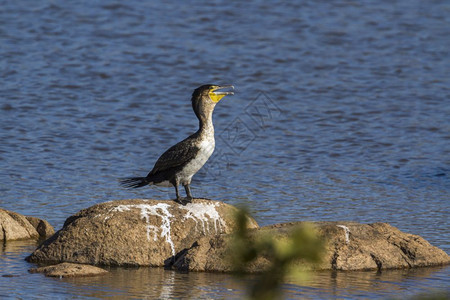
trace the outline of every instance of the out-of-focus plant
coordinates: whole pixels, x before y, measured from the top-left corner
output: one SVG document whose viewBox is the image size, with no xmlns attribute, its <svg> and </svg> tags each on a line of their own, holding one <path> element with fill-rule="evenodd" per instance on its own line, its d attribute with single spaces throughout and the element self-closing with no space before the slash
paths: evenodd
<svg viewBox="0 0 450 300">
<path fill-rule="evenodd" d="M 247 228 L 247 221 L 248 214 L 246 209 L 240 209 L 236 215 L 237 230 L 236 231 L 230 247 L 230 257 L 237 275 L 241 275 L 246 273 L 248 267 L 258 259 L 264 259 L 268 261 L 268 267 L 263 270 L 258 276 L 256 281 L 250 289 L 249 298 L 261 300 L 279 299 L 281 295 L 281 286 L 287 277 L 300 279 L 305 276 L 305 271 L 299 268 L 298 260 L 310 264 L 319 263 L 324 249 L 324 245 L 321 239 L 319 239 L 314 228 L 311 224 L 305 223 L 289 232 L 279 236 L 274 236 L 267 232 L 253 232 Z"/>
</svg>

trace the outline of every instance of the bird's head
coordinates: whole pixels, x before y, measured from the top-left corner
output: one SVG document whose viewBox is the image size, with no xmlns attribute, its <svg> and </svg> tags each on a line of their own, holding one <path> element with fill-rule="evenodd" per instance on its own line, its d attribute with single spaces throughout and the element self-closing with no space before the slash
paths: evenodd
<svg viewBox="0 0 450 300">
<path fill-rule="evenodd" d="M 224 96 L 228 95 L 232 95 L 235 93 L 232 91 L 220 91 L 224 89 L 229 89 L 233 90 L 234 86 L 230 85 L 226 85 L 220 86 L 219 85 L 207 84 L 208 85 L 203 85 L 199 87 L 195 90 L 193 94 L 193 98 L 203 98 L 208 99 L 215 103 L 219 102 Z"/>
<path fill-rule="evenodd" d="M 200 114 L 204 114 L 207 111 L 212 111 L 217 103 L 224 97 L 227 95 L 232 95 L 235 93 L 232 91 L 221 91 L 225 89 L 233 90 L 234 86 L 230 85 L 226 85 L 218 86 L 220 85 L 206 84 L 208 85 L 203 85 L 195 89 L 192 95 L 192 105 L 194 112 L 197 114 L 198 118 Z"/>
</svg>

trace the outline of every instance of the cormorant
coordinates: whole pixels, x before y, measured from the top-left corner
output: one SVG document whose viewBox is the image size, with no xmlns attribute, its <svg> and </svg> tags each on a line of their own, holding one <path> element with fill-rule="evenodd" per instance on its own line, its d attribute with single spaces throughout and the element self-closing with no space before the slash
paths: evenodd
<svg viewBox="0 0 450 300">
<path fill-rule="evenodd" d="M 212 115 L 216 104 L 225 96 L 235 94 L 231 91 L 218 91 L 222 89 L 227 88 L 235 89 L 232 85 L 227 85 L 221 86 L 209 84 L 203 85 L 194 90 L 191 100 L 193 109 L 199 121 L 199 127 L 198 131 L 170 148 L 162 154 L 146 177 L 135 177 L 127 178 L 121 181 L 122 185 L 128 188 L 138 188 L 148 185 L 167 186 L 165 187 L 174 186 L 176 193 L 176 202 L 183 203 L 179 193 L 178 187 L 180 184 L 184 186 L 187 196 L 185 202 L 190 202 L 193 198 L 190 189 L 190 185 L 193 175 L 197 173 L 213 153 L 215 147 L 214 130 L 212 119 Z"/>
</svg>

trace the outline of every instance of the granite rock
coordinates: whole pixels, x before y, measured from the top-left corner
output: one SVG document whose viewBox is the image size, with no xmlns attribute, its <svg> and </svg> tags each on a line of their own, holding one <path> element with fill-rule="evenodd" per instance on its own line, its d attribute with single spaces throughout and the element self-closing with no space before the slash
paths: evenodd
<svg viewBox="0 0 450 300">
<path fill-rule="evenodd" d="M 234 216 L 237 209 L 230 205 L 217 201 L 202 199 L 194 199 L 192 203 L 182 205 L 172 201 L 150 200 L 135 199 L 107 202 L 95 205 L 81 211 L 67 219 L 62 229 L 47 240 L 26 259 L 31 262 L 40 262 L 52 263 L 67 262 L 96 265 L 119 266 L 163 266 L 174 259 L 176 254 L 190 247 L 203 237 L 232 232 L 236 225 Z M 249 217 L 248 222 L 250 229 L 259 227 L 255 220 Z"/>
<path fill-rule="evenodd" d="M 327 270 L 361 270 L 406 268 L 432 266 L 450 264 L 450 258 L 445 252 L 438 248 L 429 244 L 426 240 L 417 235 L 405 233 L 386 223 L 362 224 L 354 222 L 313 222 L 318 234 L 325 242 L 325 253 L 321 263 L 313 265 L 300 260 L 295 263 L 299 267 L 304 269 Z M 229 246 L 233 236 L 228 234 L 202 238 L 191 248 L 178 255 L 172 267 L 182 271 L 198 271 L 229 272 L 234 271 L 229 259 L 230 253 Z M 285 238 L 295 226 L 301 226 L 303 222 L 278 224 L 264 227 L 250 231 L 249 243 L 260 235 L 267 234 L 280 239 Z M 254 262 L 250 263 L 246 271 L 250 273 L 260 272 L 266 269 L 271 262 L 265 257 L 258 257 Z"/>
<path fill-rule="evenodd" d="M 15 212 L 10 211 L 6 210 L 0 208 L 0 240 L 7 241 L 29 239 L 36 239 L 48 237 L 54 233 L 54 229 L 47 221 L 43 220 L 33 217 L 27 217 Z"/>
<path fill-rule="evenodd" d="M 51 277 L 85 277 L 103 275 L 109 272 L 108 271 L 94 266 L 70 263 L 60 263 L 60 264 L 48 266 L 37 268 L 33 268 L 28 271 L 31 273 L 42 273 L 46 276 Z"/>
</svg>

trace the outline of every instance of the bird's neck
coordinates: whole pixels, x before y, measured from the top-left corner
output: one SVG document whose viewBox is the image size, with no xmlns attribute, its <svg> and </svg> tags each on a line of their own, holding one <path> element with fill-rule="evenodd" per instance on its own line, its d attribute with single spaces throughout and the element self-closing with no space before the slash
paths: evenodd
<svg viewBox="0 0 450 300">
<path fill-rule="evenodd" d="M 205 113 L 207 114 L 202 114 L 200 118 L 199 119 L 199 134 L 202 135 L 210 135 L 214 136 L 214 130 L 212 118 L 212 111 L 210 112 Z"/>
</svg>

